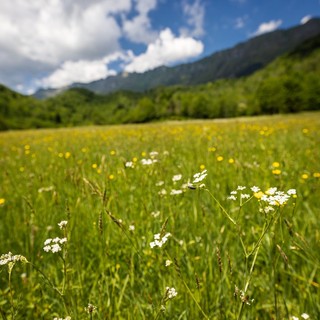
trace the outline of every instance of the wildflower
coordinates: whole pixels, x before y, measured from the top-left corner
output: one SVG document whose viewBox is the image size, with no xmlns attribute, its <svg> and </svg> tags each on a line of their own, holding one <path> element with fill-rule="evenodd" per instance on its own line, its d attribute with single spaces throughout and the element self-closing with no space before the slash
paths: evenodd
<svg viewBox="0 0 320 320">
<path fill-rule="evenodd" d="M 71 318 L 72 317 L 68 316 L 65 318 L 60 318 L 56 317 L 52 320 L 71 320 Z"/>
<path fill-rule="evenodd" d="M 248 194 L 241 194 L 241 199 L 246 199 L 250 198 L 250 195 Z"/>
<path fill-rule="evenodd" d="M 50 238 L 46 240 L 45 240 L 43 249 L 45 252 L 49 252 L 51 251 L 53 253 L 60 252 L 62 249 L 60 245 L 62 245 L 67 242 L 67 238 L 59 238 L 57 237 L 53 239 Z"/>
<path fill-rule="evenodd" d="M 232 195 L 236 195 L 237 193 L 237 191 L 235 190 L 233 191 L 231 191 L 230 194 Z"/>
<path fill-rule="evenodd" d="M 172 263 L 172 261 L 170 260 L 166 260 L 165 263 L 166 268 L 167 267 L 171 265 Z"/>
<path fill-rule="evenodd" d="M 143 165 L 150 165 L 158 161 L 155 159 L 146 159 L 145 158 L 141 159 L 142 166 Z"/>
<path fill-rule="evenodd" d="M 238 185 L 237 190 L 241 190 L 240 191 L 247 189 L 246 188 L 245 186 L 239 186 Z"/>
<path fill-rule="evenodd" d="M 287 192 L 288 195 L 296 195 L 296 190 L 294 189 L 289 189 Z"/>
<path fill-rule="evenodd" d="M 61 229 L 65 229 L 67 225 L 68 221 L 64 220 L 59 223 L 58 224 L 59 228 Z"/>
<path fill-rule="evenodd" d="M 273 162 L 272 165 L 272 167 L 277 168 L 281 165 L 280 164 L 279 162 Z"/>
<path fill-rule="evenodd" d="M 266 192 L 267 195 L 271 195 L 275 194 L 276 190 L 277 192 L 277 187 L 272 187 L 274 188 L 269 188 Z"/>
<path fill-rule="evenodd" d="M 162 247 L 167 241 L 169 236 L 171 236 L 171 233 L 167 233 L 163 236 L 161 237 L 160 233 L 154 235 L 154 241 L 150 242 L 150 247 L 152 248 L 157 247 L 155 246 Z"/>
<path fill-rule="evenodd" d="M 152 158 L 156 157 L 159 153 L 157 151 L 153 151 L 149 153 L 150 157 Z"/>
<path fill-rule="evenodd" d="M 155 212 L 151 212 L 151 215 L 155 218 L 159 216 L 160 215 L 160 211 L 153 211 Z"/>
<path fill-rule="evenodd" d="M 135 230 L 135 226 L 134 225 L 130 225 L 129 227 L 129 231 L 134 231 Z"/>
<path fill-rule="evenodd" d="M 309 319 L 309 315 L 305 313 L 304 313 L 300 315 L 302 316 L 301 317 L 304 319 Z"/>
<path fill-rule="evenodd" d="M 3 205 L 5 203 L 5 199 L 4 198 L 0 198 L 0 205 Z"/>
<path fill-rule="evenodd" d="M 233 195 L 231 195 L 226 199 L 235 201 L 238 199 Z"/>
<path fill-rule="evenodd" d="M 299 320 L 299 318 L 294 316 L 292 316 L 292 320 Z"/>
<path fill-rule="evenodd" d="M 205 165 L 203 164 L 200 165 L 200 170 L 204 170 L 205 169 Z"/>
<path fill-rule="evenodd" d="M 228 160 L 229 164 L 232 164 L 236 161 L 232 158 L 231 158 Z"/>
<path fill-rule="evenodd" d="M 156 186 L 160 186 L 164 185 L 164 181 L 160 181 L 156 183 Z"/>
<path fill-rule="evenodd" d="M 166 287 L 166 296 L 168 299 L 172 299 L 177 296 L 177 290 L 176 292 L 175 288 Z"/>
<path fill-rule="evenodd" d="M 92 163 L 92 168 L 95 169 L 97 168 L 97 164 L 95 162 L 93 165 Z"/>
<path fill-rule="evenodd" d="M 260 188 L 256 186 L 252 186 L 254 187 L 251 187 L 252 192 L 257 193 L 260 191 Z"/>
<path fill-rule="evenodd" d="M 313 172 L 313 177 L 316 178 L 320 178 L 320 172 L 315 172 L 314 174 Z"/>
<path fill-rule="evenodd" d="M 203 170 L 202 172 L 194 174 L 193 176 L 194 180 L 193 179 L 193 184 L 196 184 L 202 181 L 206 178 L 207 174 L 207 170 Z"/>
<path fill-rule="evenodd" d="M 179 181 L 180 179 L 181 181 L 182 175 L 180 174 L 176 174 L 178 175 L 174 175 L 172 178 L 172 181 L 175 182 Z"/>
<path fill-rule="evenodd" d="M 113 156 L 117 153 L 116 152 L 115 150 L 111 150 L 110 153 L 111 156 Z"/>
<path fill-rule="evenodd" d="M 218 156 L 217 159 L 218 163 L 219 162 L 223 161 L 224 158 L 222 156 Z"/>
<path fill-rule="evenodd" d="M 281 170 L 277 169 L 274 169 L 273 171 L 272 169 L 272 173 L 275 175 L 280 175 L 281 174 Z"/>
<path fill-rule="evenodd" d="M 97 309 L 97 307 L 89 303 L 87 307 L 85 307 L 85 311 L 89 314 L 94 313 Z"/>
<path fill-rule="evenodd" d="M 309 175 L 305 173 L 301 175 L 301 178 L 305 180 L 309 178 Z"/>
<path fill-rule="evenodd" d="M 10 263 L 14 263 L 19 261 L 22 262 L 27 263 L 28 261 L 24 256 L 20 255 L 12 255 L 12 253 L 10 252 L 6 254 L 2 254 L 0 257 L 0 265 L 5 265 Z"/>
<path fill-rule="evenodd" d="M 65 155 L 65 159 L 68 159 L 71 155 L 71 153 L 70 152 L 66 152 Z"/>
<path fill-rule="evenodd" d="M 183 193 L 183 191 L 181 190 L 172 189 L 170 193 L 170 195 L 178 195 Z"/>
<path fill-rule="evenodd" d="M 262 191 L 261 191 L 254 193 L 254 197 L 258 198 L 256 199 L 261 199 L 264 194 Z"/>
<path fill-rule="evenodd" d="M 258 209 L 260 210 L 258 211 L 263 212 L 267 214 L 268 213 L 275 210 L 274 209 L 272 206 L 267 206 L 263 208 Z"/>
<path fill-rule="evenodd" d="M 110 174 L 108 177 L 109 180 L 112 180 L 116 177 L 112 174 Z"/>
<path fill-rule="evenodd" d="M 132 161 L 128 161 L 125 163 L 125 167 L 128 168 L 133 168 L 133 166 L 134 166 Z"/>
</svg>

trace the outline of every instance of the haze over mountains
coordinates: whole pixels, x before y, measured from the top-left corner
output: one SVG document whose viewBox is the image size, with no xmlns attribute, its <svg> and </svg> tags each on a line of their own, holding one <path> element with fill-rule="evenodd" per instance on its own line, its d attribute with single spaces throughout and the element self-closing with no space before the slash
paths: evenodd
<svg viewBox="0 0 320 320">
<path fill-rule="evenodd" d="M 143 92 L 159 86 L 184 85 L 193 85 L 202 84 L 220 79 L 231 79 L 249 75 L 265 66 L 279 56 L 295 48 L 304 41 L 317 35 L 320 33 L 320 18 L 315 18 L 310 20 L 306 23 L 289 29 L 275 31 L 255 37 L 237 45 L 232 48 L 217 52 L 205 58 L 195 62 L 180 65 L 173 67 L 160 67 L 153 70 L 142 73 L 123 73 L 100 80 L 85 84 L 79 83 L 75 83 L 67 87 L 56 89 L 40 89 L 33 95 L 39 99 L 48 98 L 71 88 L 84 88 L 99 94 L 105 94 L 116 91 L 125 90 L 139 92 Z"/>
</svg>

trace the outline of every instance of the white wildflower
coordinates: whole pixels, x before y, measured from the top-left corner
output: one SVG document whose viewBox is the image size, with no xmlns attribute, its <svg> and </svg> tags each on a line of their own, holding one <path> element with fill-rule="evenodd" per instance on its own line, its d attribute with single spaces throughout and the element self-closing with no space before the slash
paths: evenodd
<svg viewBox="0 0 320 320">
<path fill-rule="evenodd" d="M 177 290 L 176 292 L 175 288 L 166 287 L 166 295 L 168 299 L 172 299 L 177 296 Z"/>
<path fill-rule="evenodd" d="M 196 184 L 202 181 L 206 178 L 207 174 L 207 170 L 203 170 L 202 172 L 194 174 L 193 177 L 194 179 L 192 183 L 195 184 Z"/>
<path fill-rule="evenodd" d="M 233 195 L 230 195 L 227 199 L 229 200 L 233 200 L 234 201 L 238 199 Z"/>
<path fill-rule="evenodd" d="M 182 179 L 182 175 L 180 174 L 176 174 L 178 175 L 174 175 L 172 178 L 172 181 L 175 182 L 176 182 Z"/>
<path fill-rule="evenodd" d="M 250 198 L 250 195 L 248 194 L 241 194 L 241 199 L 246 199 Z"/>
<path fill-rule="evenodd" d="M 294 316 L 292 316 L 292 320 L 299 320 L 299 318 Z"/>
<path fill-rule="evenodd" d="M 171 265 L 172 263 L 172 261 L 170 260 L 166 260 L 165 263 L 166 268 L 167 267 Z"/>
<path fill-rule="evenodd" d="M 157 156 L 158 156 L 159 153 L 157 151 L 153 151 L 149 153 L 150 157 L 153 158 Z"/>
<path fill-rule="evenodd" d="M 161 196 L 165 196 L 167 193 L 168 192 L 164 189 L 161 190 L 157 193 Z"/>
<path fill-rule="evenodd" d="M 296 189 L 289 189 L 287 192 L 288 195 L 296 195 Z"/>
<path fill-rule="evenodd" d="M 128 161 L 125 163 L 125 167 L 128 168 L 133 168 L 134 166 L 133 162 L 132 161 Z"/>
<path fill-rule="evenodd" d="M 233 191 L 231 191 L 230 194 L 232 195 L 236 195 L 237 193 L 237 191 L 235 190 Z"/>
<path fill-rule="evenodd" d="M 171 233 L 167 233 L 163 236 L 161 238 L 161 235 L 159 233 L 154 235 L 154 241 L 150 242 L 150 247 L 153 248 L 157 246 L 161 248 L 167 241 L 169 236 L 171 236 Z"/>
<path fill-rule="evenodd" d="M 159 161 L 155 159 L 143 159 L 145 158 L 141 159 L 141 163 L 144 165 L 153 165 L 151 164 L 155 163 Z"/>
<path fill-rule="evenodd" d="M 156 183 L 156 186 L 160 186 L 164 185 L 164 181 L 160 181 Z"/>
<path fill-rule="evenodd" d="M 277 187 L 271 187 L 273 188 L 269 188 L 266 192 L 266 194 L 270 195 L 274 195 L 276 193 L 277 189 Z"/>
<path fill-rule="evenodd" d="M 252 186 L 254 187 L 251 187 L 252 192 L 256 193 L 260 191 L 260 188 L 256 186 Z"/>
<path fill-rule="evenodd" d="M 300 315 L 302 316 L 301 317 L 304 319 L 309 319 L 310 318 L 308 314 L 304 313 Z"/>
<path fill-rule="evenodd" d="M 9 263 L 22 262 L 28 262 L 28 261 L 24 256 L 20 255 L 14 255 L 10 252 L 6 253 L 8 254 L 2 254 L 0 257 L 0 265 L 5 265 Z"/>
<path fill-rule="evenodd" d="M 67 225 L 68 221 L 64 220 L 59 223 L 58 224 L 59 228 L 61 229 L 65 229 Z"/>
<path fill-rule="evenodd" d="M 238 185 L 237 190 L 240 190 L 241 191 L 246 189 L 246 186 L 239 186 Z"/>
<path fill-rule="evenodd" d="M 50 252 L 54 253 L 59 252 L 62 250 L 61 244 L 62 245 L 67 242 L 67 238 L 61 238 L 57 237 L 53 239 L 50 238 L 46 240 L 45 239 L 43 250 L 46 252 Z"/>
<path fill-rule="evenodd" d="M 135 230 L 135 226 L 134 225 L 130 225 L 129 227 L 129 231 L 134 231 Z"/>
<path fill-rule="evenodd" d="M 151 212 L 151 215 L 155 218 L 159 216 L 160 215 L 160 211 L 153 211 L 155 212 Z"/>
<path fill-rule="evenodd" d="M 183 191 L 181 190 L 172 189 L 170 193 L 170 195 L 178 195 L 183 193 Z"/>
</svg>

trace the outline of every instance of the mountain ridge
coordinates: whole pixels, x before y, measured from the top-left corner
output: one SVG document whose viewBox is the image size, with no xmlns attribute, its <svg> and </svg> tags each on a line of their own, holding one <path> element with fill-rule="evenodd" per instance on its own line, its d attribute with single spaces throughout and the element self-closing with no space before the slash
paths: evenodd
<svg viewBox="0 0 320 320">
<path fill-rule="evenodd" d="M 57 89 L 39 89 L 34 95 L 35 98 L 41 99 L 53 96 L 68 89 L 76 87 L 85 88 L 96 93 L 103 94 L 107 94 L 115 91 L 124 90 L 139 92 L 143 92 L 160 86 L 183 85 L 193 85 L 202 84 L 222 79 L 227 79 L 238 78 L 249 75 L 262 68 L 279 56 L 293 49 L 306 40 L 320 33 L 320 18 L 313 18 L 304 24 L 285 29 L 278 30 L 257 36 L 244 42 L 241 42 L 230 48 L 219 51 L 194 62 L 181 64 L 173 67 L 162 66 L 142 73 L 122 73 L 99 80 L 88 83 L 75 83 L 66 87 Z"/>
</svg>

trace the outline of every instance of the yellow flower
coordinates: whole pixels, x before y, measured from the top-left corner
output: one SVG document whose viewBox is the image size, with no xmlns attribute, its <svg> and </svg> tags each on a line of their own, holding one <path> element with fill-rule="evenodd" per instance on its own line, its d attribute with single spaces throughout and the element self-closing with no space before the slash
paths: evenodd
<svg viewBox="0 0 320 320">
<path fill-rule="evenodd" d="M 3 205 L 5 203 L 5 199 L 4 198 L 0 198 L 0 205 Z"/>
<path fill-rule="evenodd" d="M 133 157 L 132 160 L 133 162 L 137 162 L 138 160 L 138 158 L 137 157 Z"/>
<path fill-rule="evenodd" d="M 280 167 L 280 163 L 278 162 L 273 162 L 272 165 L 275 169 L 276 168 Z"/>
<path fill-rule="evenodd" d="M 309 175 L 305 173 L 301 175 L 301 178 L 306 180 L 307 179 L 309 178 Z"/>
<path fill-rule="evenodd" d="M 93 165 L 92 163 L 92 168 L 95 169 L 97 168 L 97 164 L 95 162 Z"/>
<path fill-rule="evenodd" d="M 217 159 L 218 163 L 219 162 L 223 161 L 223 157 L 222 156 L 218 156 Z"/>
<path fill-rule="evenodd" d="M 320 178 L 320 172 L 315 172 L 314 174 L 313 172 L 313 177 L 316 178 Z"/>
<path fill-rule="evenodd" d="M 143 151 L 141 154 L 142 157 L 145 157 L 146 156 L 146 152 Z"/>
<path fill-rule="evenodd" d="M 24 167 L 20 167 L 19 170 L 20 172 L 24 172 L 25 170 L 25 168 Z"/>
<path fill-rule="evenodd" d="M 209 147 L 208 150 L 210 152 L 215 152 L 216 150 L 216 148 L 214 147 Z"/>
<path fill-rule="evenodd" d="M 113 174 L 110 174 L 108 178 L 110 179 L 108 180 L 113 180 L 115 178 Z"/>
<path fill-rule="evenodd" d="M 204 170 L 205 169 L 205 165 L 203 164 L 200 165 L 200 170 Z"/>
<path fill-rule="evenodd" d="M 110 152 L 110 156 L 111 154 L 112 156 L 116 154 L 116 151 L 115 150 L 111 150 Z"/>
<path fill-rule="evenodd" d="M 254 193 L 254 196 L 258 199 L 259 199 L 265 194 L 261 191 Z"/>
<path fill-rule="evenodd" d="M 306 134 L 310 131 L 309 130 L 305 128 L 301 131 L 305 134 Z"/>
<path fill-rule="evenodd" d="M 227 161 L 231 164 L 232 164 L 236 161 L 232 158 L 231 158 Z"/>
<path fill-rule="evenodd" d="M 65 158 L 68 159 L 71 155 L 71 153 L 70 152 L 66 152 L 65 154 Z"/>
<path fill-rule="evenodd" d="M 272 169 L 272 173 L 275 175 L 280 175 L 281 174 L 281 170 L 277 169 L 274 169 L 273 171 Z"/>
</svg>

